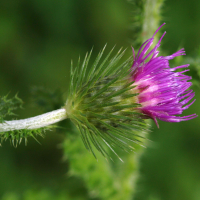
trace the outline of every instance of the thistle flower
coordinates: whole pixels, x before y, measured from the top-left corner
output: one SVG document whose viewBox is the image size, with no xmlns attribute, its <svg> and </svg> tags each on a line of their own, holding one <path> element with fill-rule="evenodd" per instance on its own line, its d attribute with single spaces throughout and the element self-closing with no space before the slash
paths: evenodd
<svg viewBox="0 0 200 200">
<path fill-rule="evenodd" d="M 187 82 L 192 78 L 183 74 L 186 70 L 177 73 L 176 69 L 188 67 L 190 65 L 184 65 L 170 68 L 169 64 L 169 60 L 181 55 L 185 55 L 184 48 L 171 55 L 164 57 L 158 55 L 159 51 L 157 50 L 165 33 L 164 33 L 159 41 L 151 51 L 147 53 L 154 40 L 154 36 L 164 24 L 155 32 L 152 38 L 148 39 L 141 47 L 136 58 L 133 49 L 134 57 L 134 62 L 132 65 L 132 57 L 123 62 L 121 61 L 125 51 L 120 50 L 116 55 L 111 58 L 112 49 L 101 63 L 100 61 L 105 48 L 101 51 L 92 65 L 88 67 L 92 51 L 85 58 L 81 65 L 79 59 L 77 67 L 74 70 L 72 63 L 70 87 L 67 101 L 62 108 L 31 118 L 20 120 L 2 121 L 0 124 L 0 137 L 3 140 L 10 138 L 13 144 L 21 143 L 21 139 L 29 136 L 40 135 L 43 128 L 60 121 L 69 118 L 76 126 L 80 133 L 86 148 L 95 155 L 94 146 L 104 157 L 110 157 L 106 150 L 109 149 L 118 156 L 114 147 L 119 147 L 126 151 L 134 151 L 134 143 L 142 145 L 143 134 L 147 129 L 147 124 L 144 118 L 153 118 L 158 127 L 157 119 L 169 122 L 176 122 L 185 121 L 197 117 L 196 114 L 185 116 L 178 116 L 194 102 L 188 103 L 194 96 L 194 92 L 187 89 L 191 86 L 191 82 Z"/>
<path fill-rule="evenodd" d="M 136 57 L 133 48 L 134 62 L 132 68 L 132 75 L 131 79 L 135 82 L 132 84 L 136 86 L 132 91 L 139 93 L 136 97 L 136 102 L 142 105 L 138 109 L 148 117 L 152 118 L 158 127 L 157 119 L 164 121 L 170 122 L 174 122 L 187 121 L 198 116 L 195 114 L 184 116 L 175 116 L 182 114 L 183 111 L 193 104 L 195 100 L 188 104 L 187 103 L 196 95 L 193 91 L 187 89 L 193 84 L 187 81 L 191 79 L 191 77 L 184 74 L 184 72 L 189 71 L 188 69 L 180 72 L 175 70 L 182 68 L 185 68 L 189 66 L 189 64 L 178 66 L 171 69 L 169 65 L 169 60 L 181 55 L 185 55 L 184 49 L 182 49 L 173 54 L 169 56 L 158 56 L 159 53 L 158 48 L 166 32 L 162 36 L 158 42 L 155 46 L 151 51 L 147 53 L 151 46 L 153 42 L 155 35 L 159 30 L 165 23 L 158 28 L 153 37 L 144 42 L 140 48 Z"/>
</svg>

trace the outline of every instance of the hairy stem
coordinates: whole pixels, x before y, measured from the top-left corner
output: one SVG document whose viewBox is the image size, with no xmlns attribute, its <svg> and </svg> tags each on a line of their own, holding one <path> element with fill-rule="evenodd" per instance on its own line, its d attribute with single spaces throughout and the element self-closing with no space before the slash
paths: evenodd
<svg viewBox="0 0 200 200">
<path fill-rule="evenodd" d="M 152 36 L 159 26 L 160 21 L 161 17 L 161 10 L 164 0 L 147 0 L 145 1 L 144 10 L 144 16 L 143 25 L 143 29 L 142 33 L 143 41 L 144 42 Z M 156 43 L 157 42 L 158 34 L 157 34 L 155 38 L 157 40 L 153 41 Z"/>
<path fill-rule="evenodd" d="M 37 116 L 25 119 L 17 120 L 5 121 L 4 123 L 0 123 L 0 132 L 5 132 L 14 130 L 27 129 L 35 129 L 47 126 L 63 120 L 67 118 L 67 114 L 65 109 L 63 108 L 53 111 Z"/>
</svg>

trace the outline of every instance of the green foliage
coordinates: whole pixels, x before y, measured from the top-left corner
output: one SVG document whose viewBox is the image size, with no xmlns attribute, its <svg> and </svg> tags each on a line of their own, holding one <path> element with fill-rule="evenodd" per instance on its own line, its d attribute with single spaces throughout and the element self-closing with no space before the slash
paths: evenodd
<svg viewBox="0 0 200 200">
<path fill-rule="evenodd" d="M 97 156 L 100 158 L 96 162 L 91 154 L 87 151 L 82 143 L 81 139 L 74 133 L 67 137 L 63 144 L 65 160 L 70 163 L 69 175 L 73 177 L 80 177 L 84 182 L 90 192 L 89 195 L 94 198 L 98 198 L 102 200 L 126 200 L 131 199 L 133 193 L 134 187 L 134 181 L 137 176 L 136 171 L 137 169 L 136 156 L 134 152 L 129 153 L 123 152 L 118 149 L 117 150 L 119 154 L 123 159 L 124 163 L 115 157 L 113 161 L 108 160 L 108 161 L 101 156 Z M 99 151 L 98 153 L 95 149 L 95 154 L 99 155 Z M 142 148 L 137 149 L 137 151 Z"/>
<path fill-rule="evenodd" d="M 133 144 L 141 144 L 141 140 L 143 137 L 136 132 L 142 132 L 146 130 L 146 123 L 144 122 L 143 115 L 136 108 L 141 105 L 136 103 L 135 96 L 138 95 L 131 90 L 136 86 L 132 86 L 131 75 L 131 69 L 132 57 L 120 64 L 120 63 L 125 51 L 121 52 L 121 50 L 114 56 L 110 58 L 113 48 L 109 53 L 104 60 L 100 64 L 100 60 L 103 54 L 105 47 L 99 54 L 86 75 L 88 65 L 92 51 L 85 58 L 81 66 L 79 58 L 77 67 L 73 70 L 73 65 L 71 71 L 71 83 L 67 101 L 65 107 L 69 117 L 74 123 L 80 132 L 81 136 L 86 148 L 96 157 L 92 145 L 93 144 L 100 153 L 105 157 L 110 157 L 105 150 L 104 145 L 108 146 L 111 151 L 118 156 L 114 149 L 119 146 L 122 149 L 126 151 L 133 151 L 134 149 Z"/>
<path fill-rule="evenodd" d="M 47 112 L 58 109 L 62 106 L 63 106 L 63 97 L 62 93 L 59 89 L 55 90 L 51 90 L 44 87 L 36 87 L 36 86 L 31 88 L 32 102 L 44 112 Z"/>
<path fill-rule="evenodd" d="M 17 93 L 13 98 L 9 99 L 7 97 L 9 96 L 7 95 L 0 98 L 0 123 L 4 122 L 5 117 L 10 116 L 16 116 L 16 115 L 13 111 L 19 108 L 22 108 L 23 101 L 17 96 Z"/>
<path fill-rule="evenodd" d="M 44 137 L 44 133 L 48 130 L 52 130 L 50 129 L 54 127 L 55 126 L 49 126 L 45 127 L 36 129 L 31 129 L 33 130 L 27 129 L 15 130 L 11 131 L 3 132 L 0 133 L 0 145 L 1 145 L 3 141 L 10 140 L 10 143 L 15 147 L 17 147 L 17 145 L 21 144 L 21 143 L 24 139 L 25 143 L 26 146 L 27 144 L 27 138 L 30 137 L 34 138 L 38 143 L 39 143 L 37 139 L 35 138 L 38 136 Z"/>
<path fill-rule="evenodd" d="M 63 192 L 62 192 L 58 194 L 53 194 L 51 191 L 47 190 L 36 191 L 32 190 L 28 190 L 24 192 L 23 195 L 19 195 L 15 193 L 14 192 L 5 194 L 2 198 L 2 200 L 71 200 L 72 198 L 67 194 Z M 85 200 L 84 198 L 74 197 L 73 196 L 73 200 Z"/>
</svg>

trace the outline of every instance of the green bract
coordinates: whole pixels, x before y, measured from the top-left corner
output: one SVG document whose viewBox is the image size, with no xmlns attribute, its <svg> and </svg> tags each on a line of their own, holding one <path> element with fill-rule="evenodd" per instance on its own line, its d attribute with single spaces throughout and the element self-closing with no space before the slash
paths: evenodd
<svg viewBox="0 0 200 200">
<path fill-rule="evenodd" d="M 71 68 L 71 81 L 70 90 L 68 96 L 69 97 L 65 105 L 65 109 L 67 110 L 68 116 L 74 123 L 80 132 L 84 143 L 87 149 L 92 152 L 95 157 L 95 153 L 92 146 L 93 146 L 106 157 L 108 156 L 105 146 L 115 153 L 117 155 L 114 148 L 119 146 L 121 148 L 126 151 L 135 149 L 131 143 L 141 144 L 141 134 L 146 128 L 146 123 L 144 122 L 143 115 L 136 108 L 141 105 L 135 103 L 135 97 L 137 94 L 132 92 L 133 87 L 130 77 L 130 70 L 132 62 L 132 57 L 120 64 L 120 61 L 125 51 L 119 51 L 114 57 L 110 58 L 113 48 L 104 60 L 100 64 L 100 58 L 101 60 L 105 47 L 99 54 L 89 70 L 88 65 L 92 51 L 85 58 L 81 66 L 79 60 L 78 65 L 74 70 Z"/>
</svg>

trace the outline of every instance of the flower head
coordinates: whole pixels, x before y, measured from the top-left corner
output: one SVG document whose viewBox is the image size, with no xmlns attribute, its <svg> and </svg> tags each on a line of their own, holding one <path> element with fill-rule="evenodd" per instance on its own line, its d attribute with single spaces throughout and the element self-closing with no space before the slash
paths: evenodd
<svg viewBox="0 0 200 200">
<path fill-rule="evenodd" d="M 190 65 L 188 64 L 171 68 L 170 68 L 169 64 L 169 60 L 181 55 L 185 55 L 184 49 L 182 49 L 173 54 L 169 56 L 158 56 L 159 53 L 158 48 L 166 32 L 162 36 L 154 48 L 147 53 L 153 42 L 155 35 L 159 30 L 165 23 L 158 28 L 153 37 L 144 42 L 138 52 L 136 57 L 133 49 L 134 58 L 134 62 L 132 66 L 132 73 L 133 73 L 131 77 L 134 82 L 135 87 L 133 90 L 138 93 L 136 100 L 141 106 L 139 109 L 142 113 L 149 117 L 153 119 L 158 127 L 157 118 L 163 121 L 172 122 L 177 122 L 189 120 L 198 116 L 195 114 L 184 116 L 175 116 L 179 115 L 192 104 L 193 104 L 195 100 L 188 104 L 189 101 L 193 98 L 195 94 L 192 90 L 187 89 L 193 84 L 187 81 L 191 79 L 191 77 L 184 74 L 189 69 L 179 72 L 175 70 L 182 68 L 186 68 Z"/>
</svg>

